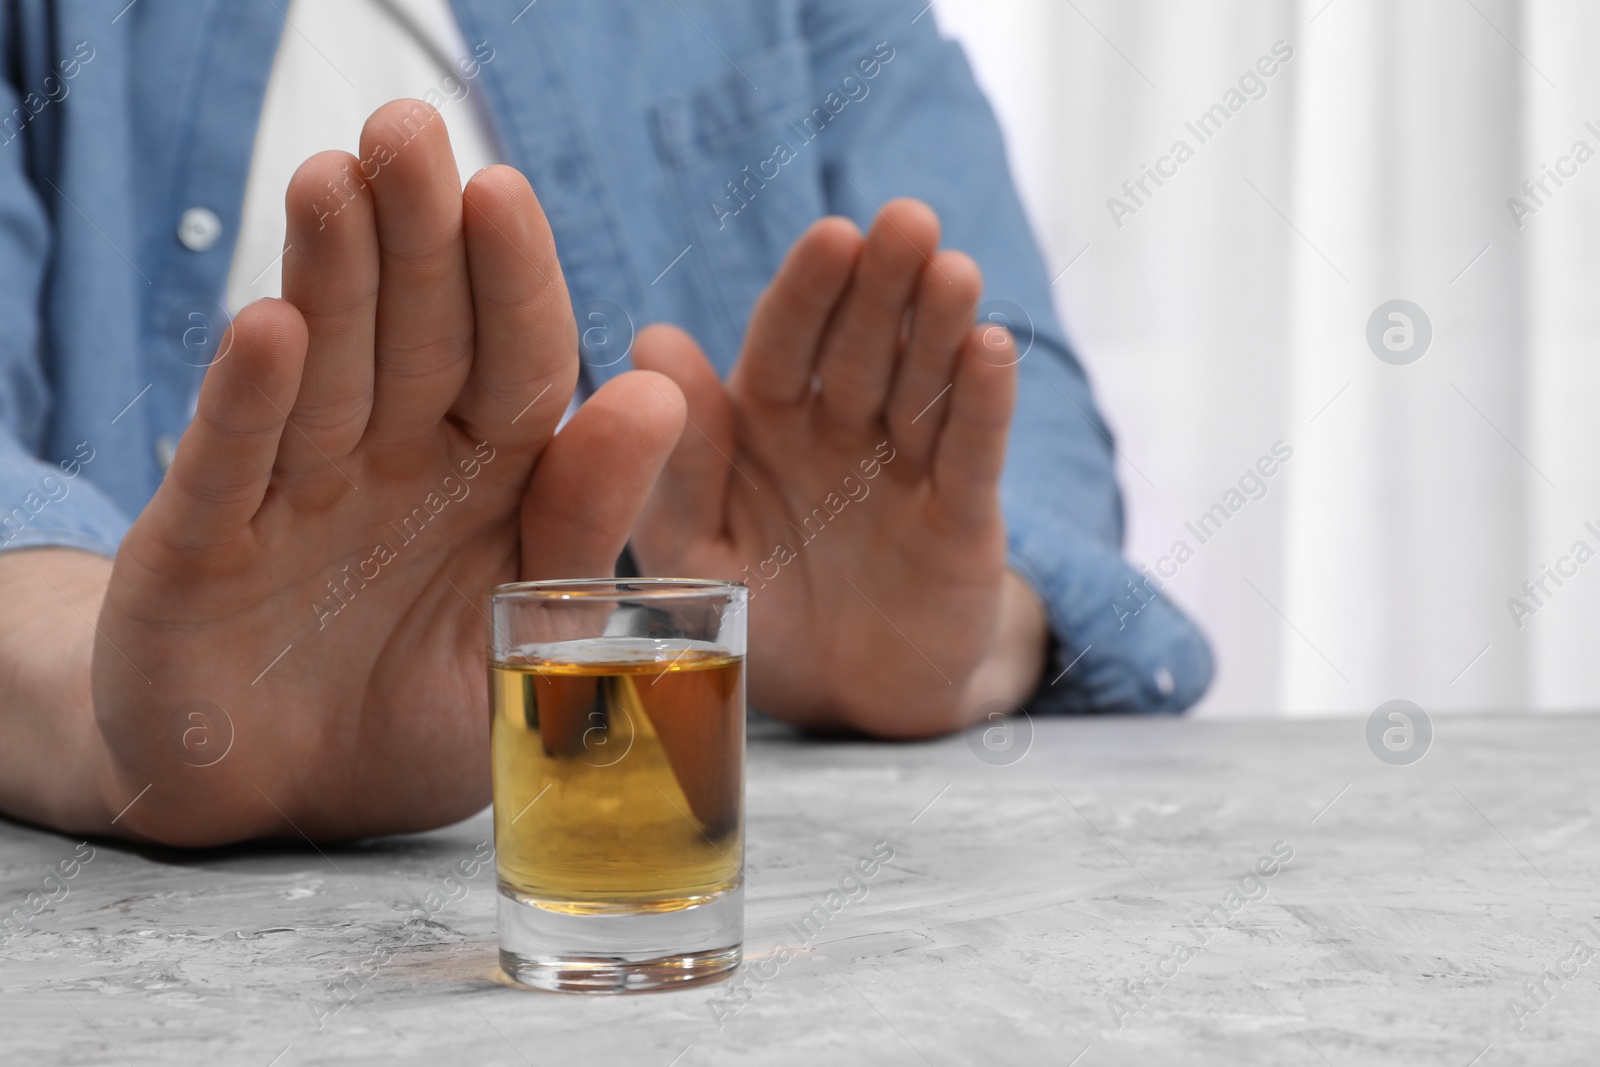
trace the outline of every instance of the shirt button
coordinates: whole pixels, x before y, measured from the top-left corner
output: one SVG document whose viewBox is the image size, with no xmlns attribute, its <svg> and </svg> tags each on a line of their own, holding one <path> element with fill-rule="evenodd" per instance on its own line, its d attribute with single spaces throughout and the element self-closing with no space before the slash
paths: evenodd
<svg viewBox="0 0 1600 1067">
<path fill-rule="evenodd" d="M 191 251 L 203 252 L 215 245 L 222 232 L 222 223 L 218 216 L 210 210 L 202 207 L 195 207 L 184 212 L 178 226 L 177 235 L 181 243 Z"/>
<path fill-rule="evenodd" d="M 177 439 L 170 435 L 159 435 L 154 444 L 155 457 L 162 471 L 166 472 L 170 467 L 175 457 L 178 443 Z"/>
</svg>

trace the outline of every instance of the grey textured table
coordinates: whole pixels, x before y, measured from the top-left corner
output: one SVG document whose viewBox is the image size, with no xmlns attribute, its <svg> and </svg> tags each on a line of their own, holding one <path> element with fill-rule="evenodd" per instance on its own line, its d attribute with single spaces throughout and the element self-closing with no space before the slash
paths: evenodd
<svg viewBox="0 0 1600 1067">
<path fill-rule="evenodd" d="M 1038 722 L 1028 753 L 1010 765 L 986 765 L 963 737 L 913 746 L 801 742 L 768 727 L 750 747 L 748 961 L 739 983 L 625 998 L 580 998 L 510 989 L 496 980 L 492 871 L 460 875 L 490 831 L 487 814 L 438 832 L 330 850 L 247 848 L 200 854 L 150 853 L 0 824 L 0 891 L 28 915 L 0 963 L 0 1063 L 297 1065 L 317 1062 L 696 1065 L 736 1063 L 961 1064 L 1436 1064 L 1463 1067 L 1592 1062 L 1600 1057 L 1600 908 L 1594 765 L 1600 718 L 1572 717 L 1437 718 L 1431 752 L 1412 767 L 1386 766 L 1367 749 L 1363 721 L 1253 722 L 1098 720 Z M 895 855 L 873 878 L 838 884 L 874 848 Z"/>
</svg>

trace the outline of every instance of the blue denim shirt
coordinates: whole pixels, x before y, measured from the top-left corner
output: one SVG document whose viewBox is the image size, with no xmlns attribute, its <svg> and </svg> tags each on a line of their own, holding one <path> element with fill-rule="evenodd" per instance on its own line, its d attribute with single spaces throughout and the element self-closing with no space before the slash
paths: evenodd
<svg viewBox="0 0 1600 1067">
<path fill-rule="evenodd" d="M 869 224 L 877 206 L 898 195 L 923 198 L 943 217 L 945 244 L 971 253 L 986 276 L 985 308 L 1015 328 L 1022 350 L 1020 399 L 1002 491 L 1012 564 L 1047 604 L 1055 640 L 1038 707 L 1086 711 L 1181 711 L 1199 698 L 1212 676 L 1211 654 L 1195 626 L 1119 555 L 1124 523 L 1110 436 L 1051 306 L 1049 280 L 1013 187 L 999 130 L 958 46 L 940 37 L 920 0 L 452 0 L 464 39 L 494 52 L 473 74 L 506 159 L 528 175 L 547 211 L 585 341 L 585 370 L 594 386 L 621 371 L 632 326 L 666 319 L 689 329 L 724 373 L 735 359 L 752 305 L 803 228 L 829 212 Z M 0 17 L 0 401 L 0 547 L 71 546 L 109 555 L 159 483 L 222 323 L 218 322 L 265 85 L 284 24 L 282 0 L 7 0 Z M 221 221 L 218 240 L 179 239 L 198 208 Z"/>
</svg>

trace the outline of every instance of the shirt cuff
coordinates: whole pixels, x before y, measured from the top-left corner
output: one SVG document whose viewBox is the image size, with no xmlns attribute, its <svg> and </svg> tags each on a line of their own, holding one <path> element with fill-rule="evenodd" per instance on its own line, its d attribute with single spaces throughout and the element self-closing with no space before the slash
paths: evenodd
<svg viewBox="0 0 1600 1067">
<path fill-rule="evenodd" d="M 1040 543 L 1042 539 L 1013 536 L 1008 561 L 1010 567 L 1032 586 L 1046 607 L 1053 636 L 1044 678 L 1028 706 L 1035 712 L 1173 714 L 1186 710 L 1203 696 L 1215 672 L 1210 646 L 1196 625 L 1160 592 L 1160 578 L 1135 570 L 1116 550 L 1076 537 L 1063 544 Z"/>
<path fill-rule="evenodd" d="M 93 449 L 57 463 L 41 461 L 21 451 L 15 442 L 0 443 L 0 552 L 30 548 L 55 547 L 77 549 L 112 558 L 130 523 L 117 506 L 89 480 L 88 471 L 93 465 Z"/>
</svg>

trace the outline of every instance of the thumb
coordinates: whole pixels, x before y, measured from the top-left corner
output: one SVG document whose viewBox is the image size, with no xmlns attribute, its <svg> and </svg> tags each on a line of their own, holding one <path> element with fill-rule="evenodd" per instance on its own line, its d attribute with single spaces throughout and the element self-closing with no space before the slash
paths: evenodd
<svg viewBox="0 0 1600 1067">
<path fill-rule="evenodd" d="M 673 380 L 684 398 L 687 425 L 642 513 L 634 540 L 634 548 L 647 572 L 680 571 L 691 544 L 722 537 L 736 442 L 734 411 L 725 386 L 695 341 L 678 327 L 658 324 L 641 331 L 634 344 L 634 366 L 657 372 Z"/>
<path fill-rule="evenodd" d="M 684 398 L 671 379 L 651 372 L 627 372 L 609 381 L 585 402 L 541 454 L 525 493 L 521 513 L 521 579 L 611 576 L 637 515 L 684 429 Z"/>
</svg>

